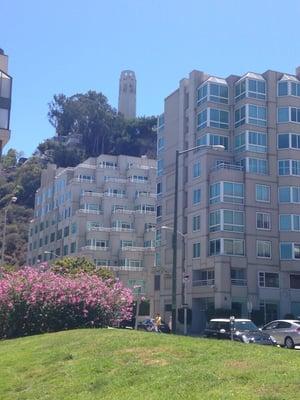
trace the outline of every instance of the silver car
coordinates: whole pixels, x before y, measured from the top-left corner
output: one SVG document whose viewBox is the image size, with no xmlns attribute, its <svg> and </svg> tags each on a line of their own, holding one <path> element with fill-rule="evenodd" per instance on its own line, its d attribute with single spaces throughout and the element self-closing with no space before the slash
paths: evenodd
<svg viewBox="0 0 300 400">
<path fill-rule="evenodd" d="M 284 346 L 292 350 L 295 346 L 300 345 L 300 320 L 275 320 L 265 325 L 262 329 L 263 332 L 265 332 L 274 337 L 279 345 Z"/>
</svg>

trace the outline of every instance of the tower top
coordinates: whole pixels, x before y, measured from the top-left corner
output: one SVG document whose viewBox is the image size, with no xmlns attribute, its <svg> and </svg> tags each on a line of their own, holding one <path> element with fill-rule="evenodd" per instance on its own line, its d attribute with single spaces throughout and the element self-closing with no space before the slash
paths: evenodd
<svg viewBox="0 0 300 400">
<path fill-rule="evenodd" d="M 131 119 L 136 117 L 136 79 L 135 72 L 131 70 L 125 70 L 121 72 L 119 83 L 119 95 L 118 110 L 126 119 Z"/>
</svg>

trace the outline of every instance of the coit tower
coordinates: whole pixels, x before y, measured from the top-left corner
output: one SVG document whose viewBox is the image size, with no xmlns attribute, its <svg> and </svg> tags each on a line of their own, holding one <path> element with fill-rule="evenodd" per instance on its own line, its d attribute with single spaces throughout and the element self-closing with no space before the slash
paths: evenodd
<svg viewBox="0 0 300 400">
<path fill-rule="evenodd" d="M 136 79 L 134 71 L 126 70 L 121 72 L 119 84 L 119 92 L 118 109 L 119 113 L 123 115 L 127 119 L 131 119 L 136 117 Z"/>
</svg>

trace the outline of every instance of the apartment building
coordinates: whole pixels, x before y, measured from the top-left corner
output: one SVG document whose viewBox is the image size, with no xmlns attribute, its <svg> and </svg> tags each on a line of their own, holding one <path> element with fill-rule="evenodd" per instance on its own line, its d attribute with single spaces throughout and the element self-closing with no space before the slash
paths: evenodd
<svg viewBox="0 0 300 400">
<path fill-rule="evenodd" d="M 12 82 L 12 78 L 8 74 L 8 56 L 4 54 L 4 50 L 0 49 L 0 158 L 2 153 L 3 148 L 9 140 L 10 136 L 9 123 L 10 119 L 11 99 Z"/>
<path fill-rule="evenodd" d="M 269 70 L 261 74 L 249 72 L 242 76 L 232 75 L 224 79 L 198 71 L 192 71 L 187 79 L 181 79 L 178 88 L 165 99 L 164 114 L 158 119 L 157 174 L 157 247 L 155 260 L 154 303 L 155 311 L 160 311 L 167 319 L 171 309 L 172 267 L 172 234 L 174 205 L 175 151 L 187 150 L 199 145 L 198 150 L 188 151 L 179 157 L 177 260 L 177 281 L 176 296 L 178 309 L 182 304 L 183 290 L 186 294 L 186 302 L 192 311 L 191 332 L 199 332 L 204 329 L 206 318 L 212 309 L 231 309 L 235 315 L 247 316 L 255 314 L 265 322 L 290 313 L 300 316 L 300 67 L 294 75 Z M 183 271 L 186 284 L 182 283 Z"/>
<path fill-rule="evenodd" d="M 155 206 L 156 200 L 155 188 L 156 184 L 156 161 L 143 156 L 139 157 L 102 155 L 96 158 L 90 158 L 73 168 L 58 168 L 52 164 L 42 174 L 41 186 L 37 191 L 35 199 L 34 219 L 30 223 L 27 262 L 31 265 L 65 256 L 86 256 L 93 260 L 97 266 L 111 269 L 120 280 L 128 287 L 135 287 L 135 291 L 144 294 L 148 297 L 149 289 L 148 284 L 149 280 L 148 275 L 152 274 L 155 250 L 154 244 L 156 216 Z"/>
</svg>

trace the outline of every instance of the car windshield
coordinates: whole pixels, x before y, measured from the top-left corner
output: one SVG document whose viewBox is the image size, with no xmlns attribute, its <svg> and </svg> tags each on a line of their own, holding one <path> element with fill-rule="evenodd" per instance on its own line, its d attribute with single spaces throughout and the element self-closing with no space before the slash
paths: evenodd
<svg viewBox="0 0 300 400">
<path fill-rule="evenodd" d="M 254 331 L 258 330 L 257 326 L 251 321 L 236 321 L 235 324 L 235 329 L 238 331 Z"/>
</svg>

